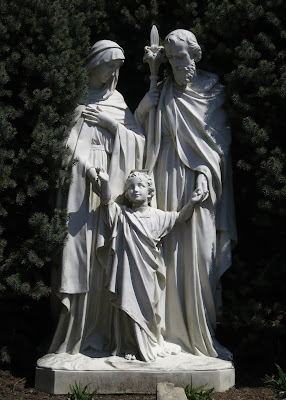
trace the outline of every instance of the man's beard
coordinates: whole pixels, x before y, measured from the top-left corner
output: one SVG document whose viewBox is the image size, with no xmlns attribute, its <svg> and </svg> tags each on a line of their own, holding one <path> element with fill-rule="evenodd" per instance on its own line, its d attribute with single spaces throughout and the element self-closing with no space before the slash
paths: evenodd
<svg viewBox="0 0 286 400">
<path fill-rule="evenodd" d="M 194 77 L 196 70 L 195 62 L 193 62 L 193 64 L 187 67 L 183 67 L 182 69 L 178 70 L 173 70 L 173 73 L 175 81 L 179 86 L 187 86 L 188 83 L 191 82 Z"/>
</svg>

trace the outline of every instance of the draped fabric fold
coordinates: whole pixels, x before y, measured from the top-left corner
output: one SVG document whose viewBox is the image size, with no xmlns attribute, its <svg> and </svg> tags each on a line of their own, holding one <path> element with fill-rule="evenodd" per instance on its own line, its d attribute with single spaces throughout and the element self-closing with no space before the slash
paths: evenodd
<svg viewBox="0 0 286 400">
<path fill-rule="evenodd" d="M 86 164 L 105 168 L 109 172 L 111 179 L 111 183 L 115 199 L 123 193 L 125 180 L 132 169 L 141 167 L 142 163 L 144 143 L 144 138 L 130 130 L 126 127 L 135 128 L 135 123 L 130 112 L 126 112 L 127 108 L 124 104 L 122 96 L 117 92 L 105 102 L 97 102 L 102 108 L 120 122 L 114 141 L 111 137 L 109 139 L 113 144 L 112 148 L 106 144 L 106 138 L 112 135 L 107 132 L 103 132 L 102 128 L 91 127 L 80 118 L 80 123 L 76 124 L 81 130 L 74 129 L 67 143 L 73 155 L 72 161 L 77 160 L 74 164 L 72 173 L 73 179 L 71 184 L 67 201 L 67 207 L 70 217 L 68 225 L 69 231 L 69 236 L 63 252 L 62 275 L 60 293 L 83 293 L 88 291 L 89 254 L 88 249 L 92 243 L 88 243 L 87 231 L 88 227 L 87 222 L 89 214 L 92 213 L 89 202 L 89 194 L 91 190 L 91 186 L 86 177 Z M 102 134 L 101 139 L 105 148 L 104 153 L 110 153 L 106 160 L 101 161 L 97 151 L 91 151 L 93 134 L 94 132 Z M 99 237 L 100 243 L 106 239 L 103 237 Z M 77 141 L 73 136 L 77 134 Z M 97 207 L 99 204 L 99 199 L 97 199 Z M 83 105 L 79 109 L 84 110 Z M 94 193 L 90 195 L 94 197 Z"/>
<path fill-rule="evenodd" d="M 139 351 L 141 358 L 146 361 L 154 361 L 158 355 L 167 350 L 161 332 L 161 319 L 164 319 L 162 303 L 164 299 L 166 270 L 161 253 L 160 241 L 173 227 L 178 216 L 178 212 L 166 212 L 150 208 L 147 215 L 141 218 L 131 209 L 114 203 L 104 207 L 105 219 L 112 229 L 111 244 L 111 251 L 107 271 L 108 280 L 107 287 L 111 294 L 111 302 L 115 308 L 121 310 L 129 316 L 130 335 L 134 337 L 133 351 Z M 123 323 L 123 318 L 117 322 L 117 347 L 116 354 L 124 354 L 128 349 L 122 345 L 125 341 L 124 331 L 121 327 Z"/>
<path fill-rule="evenodd" d="M 191 86 L 184 88 L 177 86 L 172 77 L 168 77 L 159 87 L 161 91 L 156 118 L 154 137 L 147 137 L 147 159 L 145 167 L 154 173 L 156 192 L 156 206 L 161 210 L 178 211 L 188 202 L 193 191 L 196 187 L 196 180 L 199 173 L 204 174 L 207 179 L 210 196 L 194 212 L 192 218 L 180 226 L 176 226 L 170 234 L 163 239 L 164 257 L 167 271 L 166 282 L 166 297 L 165 324 L 162 329 L 166 340 L 181 345 L 184 350 L 196 354 L 203 354 L 216 357 L 222 349 L 214 339 L 216 316 L 220 302 L 219 298 L 220 278 L 223 273 L 231 264 L 231 242 L 236 240 L 236 231 L 233 200 L 229 151 L 231 135 L 226 125 L 226 118 L 222 107 L 224 102 L 223 87 L 218 81 L 216 75 L 197 70 L 197 75 Z"/>
<path fill-rule="evenodd" d="M 65 352 L 74 353 L 91 351 L 93 355 L 109 354 L 113 346 L 113 336 L 114 325 L 113 312 L 105 285 L 106 273 L 106 263 L 108 259 L 108 243 L 111 232 L 100 224 L 100 197 L 92 190 L 92 186 L 86 176 L 87 169 L 91 167 L 102 167 L 110 174 L 110 183 L 115 197 L 120 203 L 124 189 L 124 184 L 131 170 L 142 168 L 142 164 L 145 139 L 123 97 L 115 88 L 118 75 L 118 71 L 109 91 L 105 88 L 104 93 L 94 91 L 90 91 L 87 104 L 79 106 L 75 112 L 75 124 L 66 143 L 71 152 L 64 163 L 72 167 L 72 180 L 67 197 L 60 195 L 58 201 L 58 207 L 66 208 L 69 214 L 68 229 L 68 237 L 63 251 L 60 277 L 55 274 L 54 283 L 55 290 L 62 301 L 63 308 L 55 335 L 50 348 L 49 352 Z M 115 136 L 105 129 L 99 126 L 88 124 L 82 116 L 82 112 L 88 107 L 98 107 L 119 123 Z M 100 257 L 97 253 L 98 248 L 106 250 L 100 252 Z"/>
</svg>

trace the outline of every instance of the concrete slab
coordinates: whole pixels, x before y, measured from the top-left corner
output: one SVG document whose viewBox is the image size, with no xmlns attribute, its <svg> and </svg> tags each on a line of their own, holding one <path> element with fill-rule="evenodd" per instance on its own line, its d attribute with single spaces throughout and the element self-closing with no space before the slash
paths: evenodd
<svg viewBox="0 0 286 400">
<path fill-rule="evenodd" d="M 175 387 L 174 384 L 166 382 L 161 382 L 163 383 L 158 383 L 157 388 L 157 394 L 156 399 L 159 400 L 187 400 L 187 398 L 184 389 L 180 387 Z"/>
<path fill-rule="evenodd" d="M 38 366 L 36 370 L 36 377 L 35 386 L 36 390 L 52 394 L 65 394 L 69 392 L 70 388 L 75 382 L 79 383 L 83 386 L 89 384 L 90 390 L 97 389 L 98 393 L 103 394 L 118 394 L 122 393 L 131 394 L 156 394 L 157 384 L 161 382 L 168 382 L 173 384 L 177 387 L 184 387 L 192 382 L 193 386 L 197 386 L 206 385 L 206 388 L 214 388 L 215 391 L 220 392 L 225 391 L 235 385 L 235 369 L 231 362 L 208 357 L 194 356 L 187 354 L 182 354 L 179 356 L 171 356 L 154 363 L 146 363 L 138 361 L 127 361 L 118 357 L 111 357 L 104 359 L 95 359 L 91 360 L 87 357 L 86 367 L 83 368 L 85 357 L 81 354 L 73 356 L 65 354 L 64 356 L 60 354 L 58 355 L 47 355 L 38 361 Z M 63 363 L 63 358 L 68 361 Z M 89 360 L 93 365 L 88 364 Z M 93 370 L 89 369 L 93 366 Z"/>
</svg>

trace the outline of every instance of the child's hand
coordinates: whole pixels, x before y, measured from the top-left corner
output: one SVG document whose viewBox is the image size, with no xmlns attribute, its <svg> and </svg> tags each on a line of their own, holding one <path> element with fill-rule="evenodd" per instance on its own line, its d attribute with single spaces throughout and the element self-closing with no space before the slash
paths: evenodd
<svg viewBox="0 0 286 400">
<path fill-rule="evenodd" d="M 93 184 L 96 182 L 97 178 L 97 176 L 96 171 L 94 167 L 90 166 L 87 170 L 86 174 L 90 182 Z"/>
<path fill-rule="evenodd" d="M 105 183 L 109 182 L 109 176 L 106 171 L 102 168 L 96 168 L 96 170 L 97 176 L 100 181 L 100 182 L 104 182 Z"/>
<path fill-rule="evenodd" d="M 88 167 L 87 173 L 86 173 L 89 180 L 92 184 L 92 189 L 99 197 L 101 194 L 101 189 L 99 184 L 98 183 L 97 179 L 98 175 L 97 176 L 96 170 L 94 167 L 90 167 L 89 169 Z"/>
<path fill-rule="evenodd" d="M 195 189 L 192 195 L 192 201 L 195 203 L 201 202 L 207 198 L 209 192 L 208 190 L 204 191 L 203 192 L 201 188 L 196 188 L 198 189 Z"/>
</svg>

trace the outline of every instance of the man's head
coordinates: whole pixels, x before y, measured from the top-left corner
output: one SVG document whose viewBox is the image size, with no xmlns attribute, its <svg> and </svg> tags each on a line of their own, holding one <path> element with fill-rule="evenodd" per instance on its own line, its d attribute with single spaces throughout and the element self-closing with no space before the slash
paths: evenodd
<svg viewBox="0 0 286 400">
<path fill-rule="evenodd" d="M 147 173 L 140 171 L 132 171 L 129 175 L 126 181 L 125 186 L 125 195 L 128 200 L 134 205 L 144 205 L 149 204 L 154 194 L 155 190 L 153 181 Z"/>
<path fill-rule="evenodd" d="M 174 76 L 176 83 L 180 86 L 185 86 L 192 81 L 196 71 L 196 67 L 195 63 L 199 61 L 201 58 L 202 53 L 195 36 L 192 32 L 182 29 L 178 29 L 173 31 L 167 35 L 164 41 L 164 45 L 167 57 L 171 65 Z"/>
</svg>

